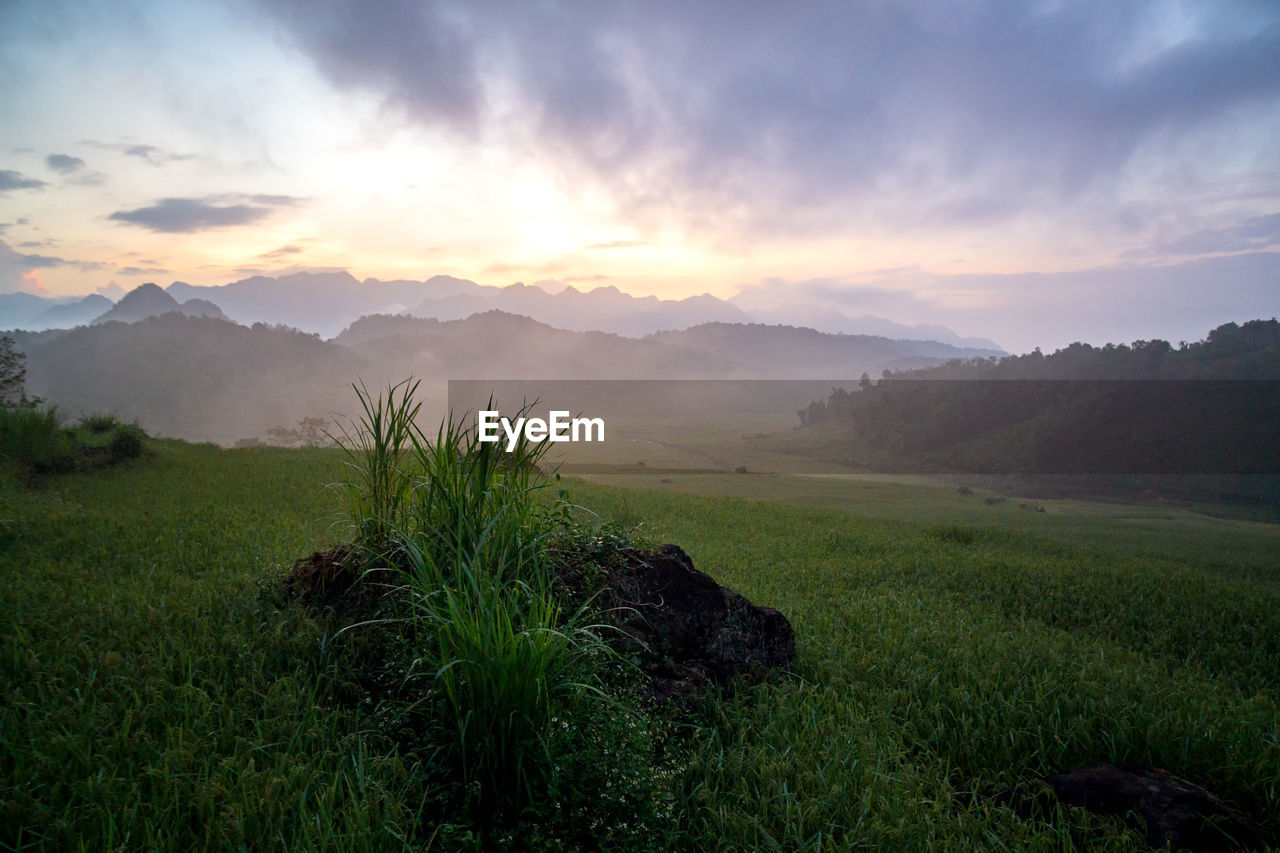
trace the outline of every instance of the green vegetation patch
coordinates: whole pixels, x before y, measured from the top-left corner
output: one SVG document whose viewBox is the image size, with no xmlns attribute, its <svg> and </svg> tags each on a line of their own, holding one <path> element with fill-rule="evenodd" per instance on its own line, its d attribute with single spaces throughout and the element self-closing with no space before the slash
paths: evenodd
<svg viewBox="0 0 1280 853">
<path fill-rule="evenodd" d="M 0 469 L 5 475 L 29 482 L 43 476 L 112 465 L 143 456 L 147 447 L 147 435 L 139 425 L 118 422 L 113 416 L 94 415 L 85 418 L 73 428 L 66 427 L 57 408 L 34 404 L 0 407 Z"/>
<path fill-rule="evenodd" d="M 385 850 L 499 847 L 712 850 L 1143 849 L 1142 829 L 1058 805 L 1029 816 L 1008 792 L 1034 791 L 1043 775 L 1106 760 L 1164 768 L 1208 789 L 1264 825 L 1280 812 L 1280 564 L 1277 526 L 1213 519 L 1174 509 L 1046 500 L 1044 514 L 913 481 L 658 473 L 619 478 L 642 489 L 570 481 L 572 525 L 620 522 L 652 542 L 677 542 L 716 580 L 788 615 L 795 627 L 798 656 L 793 677 L 742 691 L 733 702 L 711 701 L 679 722 L 581 694 L 538 721 L 536 797 L 523 800 L 523 818 L 494 833 L 474 814 L 475 786 L 456 777 L 457 760 L 436 749 L 459 731 L 455 706 L 384 707 L 429 747 L 414 749 L 372 704 L 357 631 L 341 632 L 308 608 L 281 600 L 279 582 L 297 558 L 351 539 L 340 495 L 324 485 L 344 478 L 338 450 L 230 449 L 148 440 L 157 455 L 147 462 L 0 487 L 0 848 Z M 448 595 L 427 602 L 410 682 L 442 692 L 432 636 L 516 637 L 451 625 Z M 603 535 L 576 545 L 583 559 L 605 559 Z M 511 611 L 533 620 L 538 602 L 527 596 Z M 615 688 L 606 667 L 592 667 L 607 693 Z M 549 621 L 573 633 L 566 609 Z"/>
</svg>

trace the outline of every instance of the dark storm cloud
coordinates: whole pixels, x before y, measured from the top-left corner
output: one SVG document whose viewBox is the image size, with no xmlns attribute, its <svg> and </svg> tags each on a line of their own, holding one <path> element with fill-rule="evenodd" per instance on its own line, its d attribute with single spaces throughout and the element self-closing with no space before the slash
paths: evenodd
<svg viewBox="0 0 1280 853">
<path fill-rule="evenodd" d="M 61 174 L 65 175 L 73 173 L 84 168 L 86 164 L 84 160 L 73 156 L 62 154 L 50 154 L 45 158 L 45 162 L 48 168 Z"/>
<path fill-rule="evenodd" d="M 142 227 L 152 231 L 164 233 L 191 233 L 210 229 L 254 224 L 270 215 L 275 207 L 292 205 L 301 200 L 292 197 L 255 195 L 251 196 L 221 196 L 202 199 L 180 198 L 161 199 L 152 206 L 112 213 L 108 219 Z M 256 200 L 256 204 L 247 202 Z"/>
<path fill-rule="evenodd" d="M 343 0 L 259 0 L 291 40 L 337 85 L 375 92 L 413 120 L 478 136 L 490 128 L 519 129 L 576 165 L 587 165 L 637 203 L 693 204 L 724 218 L 766 219 L 781 228 L 805 228 L 805 205 L 871 206 L 900 224 L 995 221 L 1021 210 L 1067 202 L 1091 187 L 1115 180 L 1143 144 L 1207 122 L 1225 121 L 1243 108 L 1275 114 L 1280 108 L 1280 5 L 1207 1 L 1188 5 L 1188 38 L 1161 40 L 1179 27 L 1178 10 L 1159 3 L 1029 3 L 998 0 L 961 4 L 815 1 L 799 5 L 758 2 L 655 2 L 479 4 L 403 1 L 373 5 Z"/>
<path fill-rule="evenodd" d="M 0 192 L 25 189 L 38 189 L 48 186 L 46 182 L 37 179 L 24 177 L 21 173 L 13 170 L 0 170 Z"/>
</svg>

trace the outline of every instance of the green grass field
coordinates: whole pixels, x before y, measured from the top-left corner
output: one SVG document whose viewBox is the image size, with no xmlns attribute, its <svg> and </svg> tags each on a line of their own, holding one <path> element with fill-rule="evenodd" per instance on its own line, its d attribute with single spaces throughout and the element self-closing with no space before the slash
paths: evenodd
<svg viewBox="0 0 1280 853">
<path fill-rule="evenodd" d="M 793 674 L 726 703 L 712 703 L 689 724 L 669 826 L 651 845 L 694 850 L 1143 849 L 1142 835 L 1116 822 L 1064 809 L 1035 821 L 993 803 L 991 795 L 1051 772 L 1109 759 L 1160 767 L 1207 787 L 1261 821 L 1280 811 L 1280 527 L 1161 508 L 966 495 L 924 480 L 665 471 L 648 468 L 565 480 L 573 501 L 656 542 L 678 542 L 715 579 L 787 614 L 796 629 L 798 658 Z M 157 454 L 112 468 L 48 478 L 35 487 L 0 483 L 0 849 L 452 849 L 466 835 L 416 827 L 437 795 L 432 769 L 403 754 L 353 708 L 350 663 L 320 625 L 297 606 L 280 608 L 272 591 L 296 558 L 349 537 L 339 520 L 341 460 L 333 450 L 240 450 L 152 441 Z"/>
</svg>

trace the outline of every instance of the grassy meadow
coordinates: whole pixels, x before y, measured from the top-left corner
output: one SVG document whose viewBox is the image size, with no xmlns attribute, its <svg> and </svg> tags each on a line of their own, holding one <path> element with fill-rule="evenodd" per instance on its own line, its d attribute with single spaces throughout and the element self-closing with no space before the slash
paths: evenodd
<svg viewBox="0 0 1280 853">
<path fill-rule="evenodd" d="M 1260 821 L 1280 811 L 1280 527 L 1159 507 L 1003 498 L 916 479 L 659 470 L 655 461 L 563 480 L 581 520 L 610 519 L 648 542 L 677 542 L 715 579 L 787 615 L 796 629 L 798 658 L 793 673 L 727 701 L 710 701 L 678 725 L 662 784 L 670 805 L 640 834 L 615 833 L 615 848 L 708 850 L 987 849 L 997 850 L 1144 849 L 1142 834 L 1118 822 L 1060 808 L 1032 818 L 998 803 L 1002 790 L 1032 790 L 1042 775 L 1108 759 L 1161 767 L 1206 787 Z M 342 518 L 342 456 L 331 450 L 244 449 L 151 440 L 152 455 L 110 467 L 0 485 L 0 849 L 99 850 L 170 849 L 448 850 L 478 846 L 465 815 L 441 817 L 442 777 L 431 756 L 408 752 L 363 713 L 347 647 L 302 607 L 282 602 L 278 588 L 293 560 L 352 537 Z"/>
</svg>

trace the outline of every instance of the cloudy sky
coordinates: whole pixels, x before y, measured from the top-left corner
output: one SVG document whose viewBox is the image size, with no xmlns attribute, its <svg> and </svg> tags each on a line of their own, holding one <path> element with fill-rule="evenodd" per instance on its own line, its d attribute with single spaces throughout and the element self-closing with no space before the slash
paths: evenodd
<svg viewBox="0 0 1280 853">
<path fill-rule="evenodd" d="M 340 267 L 359 277 L 420 278 L 444 272 L 491 284 L 545 281 L 676 297 L 708 292 L 763 307 L 801 301 L 908 322 L 939 322 L 1019 348 L 1150 337 L 1197 338 L 1219 322 L 1280 314 L 1280 4 L 1271 0 L 1040 2 L 871 0 L 835 2 L 425 2 L 421 0 L 228 0 L 224 2 L 7 0 L 0 10 L 0 292 L 117 294 L 144 281 L 220 284 L 259 272 Z"/>
</svg>

